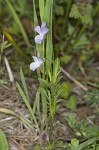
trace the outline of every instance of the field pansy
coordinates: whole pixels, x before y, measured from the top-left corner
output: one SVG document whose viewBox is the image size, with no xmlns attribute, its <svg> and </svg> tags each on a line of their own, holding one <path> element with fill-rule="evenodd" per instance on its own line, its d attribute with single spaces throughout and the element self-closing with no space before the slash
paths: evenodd
<svg viewBox="0 0 99 150">
<path fill-rule="evenodd" d="M 39 51 L 36 58 L 36 56 L 32 56 L 33 60 L 35 61 L 31 63 L 30 66 L 30 70 L 34 71 L 41 66 L 41 64 L 45 61 L 41 58 L 40 57 Z"/>
<path fill-rule="evenodd" d="M 45 34 L 50 30 L 46 27 L 46 22 L 42 21 L 41 28 L 40 26 L 36 26 L 34 29 L 39 35 L 36 36 L 34 40 L 35 40 L 35 43 L 40 44 L 41 44 L 41 43 L 44 39 Z"/>
</svg>

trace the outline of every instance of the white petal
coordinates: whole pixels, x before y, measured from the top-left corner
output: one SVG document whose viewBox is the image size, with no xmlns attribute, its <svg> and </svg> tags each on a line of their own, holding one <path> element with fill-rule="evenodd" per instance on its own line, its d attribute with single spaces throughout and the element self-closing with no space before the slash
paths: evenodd
<svg viewBox="0 0 99 150">
<path fill-rule="evenodd" d="M 43 59 L 39 57 L 38 60 L 41 65 L 44 61 Z"/>
<path fill-rule="evenodd" d="M 43 42 L 44 36 L 45 35 L 37 35 L 34 40 L 35 40 L 35 43 L 40 44 L 41 44 L 42 40 Z"/>
<path fill-rule="evenodd" d="M 46 22 L 44 21 L 42 21 L 41 28 L 46 26 Z"/>
<path fill-rule="evenodd" d="M 36 62 L 38 62 L 39 61 L 38 57 L 34 56 L 32 56 L 33 60 Z"/>
<path fill-rule="evenodd" d="M 44 35 L 50 30 L 46 27 L 42 27 L 41 30 L 41 31 Z"/>
<path fill-rule="evenodd" d="M 36 26 L 34 29 L 36 32 L 40 34 L 41 33 L 41 29 L 40 26 Z"/>
<path fill-rule="evenodd" d="M 40 63 L 38 62 L 34 62 L 30 64 L 30 70 L 34 71 L 38 68 L 40 67 Z"/>
</svg>

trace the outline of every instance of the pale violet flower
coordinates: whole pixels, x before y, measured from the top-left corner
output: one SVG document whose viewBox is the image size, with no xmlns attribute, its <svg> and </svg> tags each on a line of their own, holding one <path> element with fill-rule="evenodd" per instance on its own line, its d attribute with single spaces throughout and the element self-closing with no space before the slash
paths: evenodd
<svg viewBox="0 0 99 150">
<path fill-rule="evenodd" d="M 33 61 L 30 65 L 30 70 L 34 71 L 41 66 L 41 65 L 44 61 L 41 57 L 40 59 L 40 54 L 38 53 L 36 58 L 36 56 L 32 56 L 32 57 L 34 61 L 34 63 Z"/>
<path fill-rule="evenodd" d="M 39 35 L 36 36 L 34 40 L 35 40 L 35 43 L 40 44 L 41 44 L 41 43 L 44 39 L 45 34 L 50 30 L 46 27 L 46 24 L 43 20 L 40 28 L 40 26 L 36 26 L 34 29 Z"/>
</svg>

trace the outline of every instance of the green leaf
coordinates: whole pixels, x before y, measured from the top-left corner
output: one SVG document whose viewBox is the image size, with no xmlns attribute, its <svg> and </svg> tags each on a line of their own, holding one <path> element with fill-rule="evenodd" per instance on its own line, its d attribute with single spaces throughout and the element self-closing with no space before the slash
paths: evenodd
<svg viewBox="0 0 99 150">
<path fill-rule="evenodd" d="M 46 118 L 47 115 L 47 100 L 46 95 L 42 92 L 41 91 L 42 103 L 43 112 Z"/>
<path fill-rule="evenodd" d="M 8 7 L 14 20 L 19 27 L 20 30 L 27 45 L 28 46 L 30 46 L 30 44 L 27 36 L 23 26 L 20 20 L 20 19 L 14 9 L 10 1 L 6 0 L 5 0 Z"/>
<path fill-rule="evenodd" d="M 56 58 L 53 64 L 53 75 L 54 79 L 53 77 L 53 82 L 54 84 L 57 80 L 58 76 L 60 72 L 59 69 L 60 65 L 60 61 L 57 57 L 57 60 Z"/>
<path fill-rule="evenodd" d="M 96 148 L 96 150 L 99 150 L 99 145 L 97 145 Z"/>
<path fill-rule="evenodd" d="M 35 116 L 33 111 L 27 98 L 22 89 L 18 83 L 16 83 L 16 85 L 21 96 L 29 111 L 31 116 L 32 116 L 33 119 L 36 125 L 38 130 L 39 130 L 38 124 Z"/>
<path fill-rule="evenodd" d="M 27 88 L 24 75 L 21 67 L 20 68 L 20 74 L 21 80 L 25 93 L 28 100 L 29 102 L 29 97 Z"/>
<path fill-rule="evenodd" d="M 69 15 L 71 18 L 79 19 L 79 17 L 82 23 L 83 24 L 92 26 L 93 24 L 92 13 L 93 15 L 93 7 L 91 4 L 83 3 L 79 4 L 81 3 L 77 4 L 73 4 Z"/>
<path fill-rule="evenodd" d="M 97 138 L 95 137 L 93 138 L 92 138 L 82 143 L 78 146 L 72 150 L 83 150 L 88 146 L 92 144 L 97 141 Z"/>
<path fill-rule="evenodd" d="M 46 69 L 50 68 L 50 67 L 52 60 L 53 47 L 52 42 L 52 38 L 49 32 L 47 35 L 47 40 L 46 44 L 47 42 L 46 49 L 46 59 L 49 61 L 46 61 Z M 49 62 L 50 62 L 50 63 L 49 64 Z"/>
<path fill-rule="evenodd" d="M 64 13 L 64 10 L 62 6 L 57 6 L 55 10 L 55 11 L 57 15 L 61 15 L 61 17 Z"/>
<path fill-rule="evenodd" d="M 0 150 L 9 150 L 8 143 L 6 138 L 5 135 L 1 129 L 0 130 Z"/>
<path fill-rule="evenodd" d="M 86 35 L 87 34 L 83 34 L 76 43 L 74 47 L 75 49 L 82 46 L 86 46 L 86 45 L 90 44 Z"/>
<path fill-rule="evenodd" d="M 44 0 L 39 0 L 39 4 L 40 14 L 41 20 L 43 20 L 44 12 Z"/>
<path fill-rule="evenodd" d="M 32 150 L 41 150 L 41 147 L 38 145 L 37 145 L 33 147 Z"/>
<path fill-rule="evenodd" d="M 69 23 L 68 28 L 67 30 L 69 35 L 72 36 L 73 32 L 74 34 L 75 28 L 76 27 L 74 27 L 70 24 Z"/>
<path fill-rule="evenodd" d="M 40 80 L 40 85 L 44 86 L 48 86 L 48 82 L 45 80 L 41 78 L 38 78 L 39 82 Z"/>
<path fill-rule="evenodd" d="M 88 25 L 88 23 L 91 27 L 93 25 L 93 21 L 91 16 L 87 15 L 81 17 L 82 24 Z"/>
<path fill-rule="evenodd" d="M 8 114 L 13 115 L 17 117 L 24 123 L 30 127 L 32 127 L 30 123 L 25 119 L 21 116 L 13 111 L 9 109 L 4 108 L 0 108 L 0 112 Z"/>
<path fill-rule="evenodd" d="M 16 4 L 13 0 L 12 3 L 13 5 L 15 10 L 17 10 L 15 11 L 19 13 L 18 14 L 21 18 L 25 16 L 30 18 L 31 17 L 32 19 L 33 12 L 31 4 L 26 0 L 21 0 L 21 4 L 20 1 L 17 1 Z"/>
<path fill-rule="evenodd" d="M 3 49 L 3 50 L 11 46 L 11 42 L 9 45 L 8 42 L 9 41 L 5 41 L 1 43 L 1 49 Z"/>
<path fill-rule="evenodd" d="M 80 13 L 76 4 L 73 4 L 70 12 L 69 17 L 73 18 L 77 19 L 75 18 L 80 18 Z"/>
<path fill-rule="evenodd" d="M 77 120 L 77 117 L 75 113 L 69 113 L 66 119 L 66 120 L 68 123 L 70 127 L 74 128 L 76 124 Z"/>
<path fill-rule="evenodd" d="M 46 0 L 45 8 L 44 13 L 44 20 L 49 26 L 50 22 L 51 12 L 52 10 L 53 0 Z"/>
<path fill-rule="evenodd" d="M 40 112 L 40 90 L 38 89 L 36 93 L 35 102 L 33 103 L 35 103 L 33 108 L 34 114 L 36 110 L 36 107 L 39 114 Z"/>
<path fill-rule="evenodd" d="M 7 38 L 12 44 L 21 55 L 27 60 L 29 60 L 28 56 L 27 55 L 18 45 L 14 40 L 10 34 L 4 30 L 3 31 L 4 35 L 5 34 Z"/>
<path fill-rule="evenodd" d="M 71 61 L 72 57 L 72 55 L 65 55 L 60 58 L 62 63 L 67 64 Z"/>
<path fill-rule="evenodd" d="M 47 91 L 45 89 L 41 88 L 40 89 L 42 94 L 42 91 L 48 100 L 48 98 Z"/>
<path fill-rule="evenodd" d="M 46 117 L 47 113 L 47 98 L 44 92 L 42 92 L 43 89 L 47 89 L 46 88 L 48 85 L 47 81 L 43 79 L 39 78 L 40 84 L 40 88 L 39 89 L 41 94 L 42 106 L 43 112 L 45 115 Z"/>
<path fill-rule="evenodd" d="M 33 4 L 34 14 L 34 26 L 35 28 L 38 24 L 38 22 L 37 15 L 35 5 L 35 1 L 33 0 Z"/>
<path fill-rule="evenodd" d="M 52 38 L 52 12 L 53 0 L 46 0 L 45 8 L 44 13 L 44 20 L 47 24 L 49 28 L 49 32 L 47 34 L 46 51 L 46 60 L 47 58 L 46 64 L 46 68 L 47 70 L 50 66 L 51 61 L 52 62 L 53 49 Z"/>
<path fill-rule="evenodd" d="M 68 82 L 63 82 L 60 86 L 60 91 L 62 89 L 60 96 L 65 99 L 68 98 L 69 95 L 71 91 L 71 87 L 72 88 L 70 83 Z"/>
<path fill-rule="evenodd" d="M 75 95 L 71 95 L 73 96 L 70 96 L 69 100 L 67 100 L 65 104 L 67 108 L 71 109 L 71 110 L 76 108 L 77 102 L 77 97 Z"/>
<path fill-rule="evenodd" d="M 72 139 L 71 142 L 71 146 L 72 150 L 73 150 L 73 149 L 78 147 L 79 143 L 79 140 L 75 139 Z M 79 149 L 77 149 L 77 150 L 78 150 Z"/>
</svg>

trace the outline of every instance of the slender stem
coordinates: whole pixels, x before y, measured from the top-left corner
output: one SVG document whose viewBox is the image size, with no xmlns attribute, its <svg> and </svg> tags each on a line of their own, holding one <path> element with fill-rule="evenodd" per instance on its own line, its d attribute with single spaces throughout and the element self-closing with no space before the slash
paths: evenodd
<svg viewBox="0 0 99 150">
<path fill-rule="evenodd" d="M 50 116 L 50 128 L 49 139 L 50 143 L 52 143 L 53 135 L 53 125 L 54 117 L 52 116 Z"/>
<path fill-rule="evenodd" d="M 50 131 L 49 136 L 50 144 L 52 142 L 53 136 L 53 125 L 54 121 L 55 111 L 56 107 L 55 109 L 56 105 L 55 107 L 55 87 L 53 85 L 51 88 L 51 93 L 52 97 L 50 105 L 51 112 L 50 113 Z"/>
</svg>

